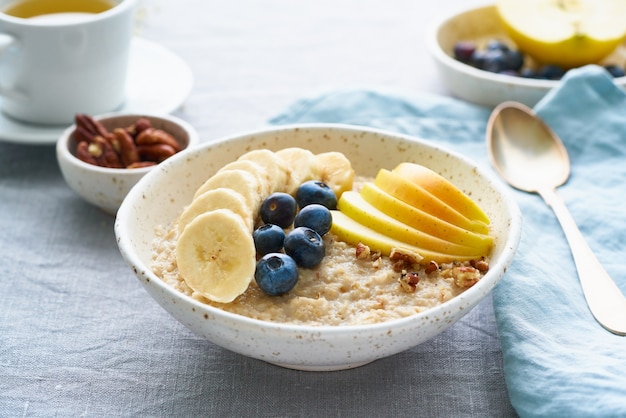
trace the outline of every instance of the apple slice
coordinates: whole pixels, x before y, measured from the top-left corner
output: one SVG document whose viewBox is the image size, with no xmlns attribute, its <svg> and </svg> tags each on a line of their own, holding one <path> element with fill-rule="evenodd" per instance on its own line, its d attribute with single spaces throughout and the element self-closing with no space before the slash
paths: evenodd
<svg viewBox="0 0 626 418">
<path fill-rule="evenodd" d="M 475 233 L 459 227 L 420 210 L 388 194 L 372 183 L 365 183 L 361 189 L 360 193 L 363 199 L 371 204 L 387 215 L 407 225 L 423 232 L 439 238 L 444 239 L 453 243 L 478 248 L 490 248 L 493 243 L 493 238 L 488 235 Z"/>
<path fill-rule="evenodd" d="M 387 193 L 414 207 L 452 224 L 464 229 L 481 234 L 485 234 L 489 232 L 489 226 L 481 221 L 470 220 L 444 202 L 427 191 L 423 187 L 388 170 L 381 169 L 378 173 L 375 179 L 374 184 Z"/>
<path fill-rule="evenodd" d="M 409 226 L 387 215 L 363 199 L 359 193 L 354 191 L 348 191 L 343 193 L 337 204 L 337 209 L 360 224 L 399 241 L 406 243 L 412 246 L 441 253 L 473 256 L 474 257 L 479 257 L 487 254 L 491 245 L 483 245 L 479 247 L 474 247 L 456 244 L 446 240 L 425 233 Z"/>
<path fill-rule="evenodd" d="M 330 212 L 332 213 L 332 223 L 331 232 L 338 236 L 341 240 L 355 246 L 361 243 L 370 247 L 371 249 L 380 251 L 384 256 L 389 256 L 393 248 L 404 249 L 421 255 L 423 259 L 420 263 L 426 266 L 430 261 L 434 261 L 440 264 L 458 261 L 460 262 L 480 258 L 475 256 L 447 254 L 443 254 L 435 251 L 431 251 L 404 243 L 389 237 L 381 233 L 364 226 L 340 211 L 335 210 Z"/>
<path fill-rule="evenodd" d="M 471 220 L 482 222 L 488 225 L 491 222 L 489 218 L 478 204 L 469 196 L 445 178 L 437 173 L 428 168 L 418 164 L 405 162 L 400 164 L 395 168 L 392 171 L 406 179 L 412 181 L 447 204 L 467 218 Z"/>
</svg>

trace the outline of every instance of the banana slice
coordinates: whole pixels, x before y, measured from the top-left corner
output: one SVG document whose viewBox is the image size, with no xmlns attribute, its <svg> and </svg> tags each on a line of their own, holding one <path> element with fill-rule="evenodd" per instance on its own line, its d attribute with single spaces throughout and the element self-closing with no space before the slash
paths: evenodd
<svg viewBox="0 0 626 418">
<path fill-rule="evenodd" d="M 180 274 L 191 289 L 210 300 L 221 303 L 230 303 L 238 296 L 245 292 L 254 276 L 256 261 L 256 254 L 253 239 L 247 226 L 240 216 L 228 209 L 217 209 L 198 216 L 185 228 L 178 240 L 176 248 L 176 259 Z"/>
<path fill-rule="evenodd" d="M 271 176 L 271 173 L 262 165 L 250 160 L 241 159 L 229 163 L 222 167 L 218 172 L 237 169 L 247 171 L 254 175 L 258 180 L 259 178 L 261 184 L 260 186 L 262 195 L 267 196 L 272 193 L 275 181 Z"/>
<path fill-rule="evenodd" d="M 315 179 L 315 175 L 314 168 L 316 164 L 316 156 L 309 150 L 296 147 L 290 147 L 275 152 L 275 154 L 285 161 L 291 169 L 291 174 L 284 192 L 294 195 L 299 185 L 306 181 Z"/>
<path fill-rule="evenodd" d="M 224 208 L 229 209 L 241 217 L 245 222 L 250 232 L 252 232 L 254 219 L 253 215 L 249 210 L 248 206 L 243 196 L 239 193 L 229 188 L 223 187 L 209 190 L 194 199 L 190 205 L 186 207 L 179 218 L 178 225 L 179 236 L 183 232 L 186 226 L 194 220 L 197 216 L 210 211 Z"/>
<path fill-rule="evenodd" d="M 196 192 L 194 196 L 194 200 L 209 190 L 220 188 L 229 188 L 241 194 L 244 198 L 247 204 L 248 208 L 250 214 L 257 214 L 263 197 L 261 180 L 249 172 L 239 169 L 220 171 L 208 179 Z"/>
<path fill-rule="evenodd" d="M 335 193 L 338 199 L 344 191 L 352 190 L 355 175 L 355 171 L 352 167 L 350 162 L 342 152 L 328 152 L 317 154 L 315 158 L 314 172 L 317 180 L 320 180 L 327 184 Z"/>
<path fill-rule="evenodd" d="M 267 149 L 256 149 L 248 152 L 239 157 L 237 161 L 251 161 L 261 166 L 265 169 L 266 174 L 264 178 L 270 180 L 270 188 L 271 192 L 284 191 L 285 187 L 291 174 L 291 168 L 279 157 L 273 152 Z M 265 194 L 264 198 L 268 196 Z"/>
</svg>

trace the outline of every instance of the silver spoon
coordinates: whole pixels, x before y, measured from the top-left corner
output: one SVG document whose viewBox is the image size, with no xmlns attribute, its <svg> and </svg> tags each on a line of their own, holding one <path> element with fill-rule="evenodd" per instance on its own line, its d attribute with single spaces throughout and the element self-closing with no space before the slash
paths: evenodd
<svg viewBox="0 0 626 418">
<path fill-rule="evenodd" d="M 626 335 L 626 299 L 590 249 L 563 201 L 555 190 L 569 179 L 570 163 L 566 148 L 554 132 L 528 107 L 516 102 L 505 102 L 496 107 L 493 111 L 488 122 L 486 135 L 488 152 L 492 164 L 502 177 L 512 186 L 523 191 L 539 194 L 552 209 L 561 225 L 570 246 L 583 292 L 590 310 L 597 321 L 610 332 L 620 335 Z"/>
</svg>

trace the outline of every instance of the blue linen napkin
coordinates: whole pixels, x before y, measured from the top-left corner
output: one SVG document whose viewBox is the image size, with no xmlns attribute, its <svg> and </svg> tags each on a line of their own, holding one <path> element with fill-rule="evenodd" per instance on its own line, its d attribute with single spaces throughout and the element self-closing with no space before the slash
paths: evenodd
<svg viewBox="0 0 626 418">
<path fill-rule="evenodd" d="M 626 416 L 626 338 L 610 334 L 597 324 L 587 308 L 567 242 L 554 215 L 538 196 L 514 190 L 514 195 L 523 214 L 523 233 L 517 256 L 504 278 L 493 292 L 494 309 L 503 353 L 506 382 L 512 404 L 520 416 L 555 417 Z M 626 191 L 626 94 L 614 86 L 610 77 L 601 67 L 588 66 L 568 73 L 561 85 L 537 104 L 536 111 L 558 133 L 568 149 L 572 165 L 572 177 L 559 191 L 589 244 L 622 291 L 626 294 L 626 212 L 622 205 Z M 346 90 L 301 100 L 269 122 L 275 124 L 306 122 L 334 122 L 376 127 L 409 134 L 438 143 L 472 158 L 485 169 L 490 169 L 485 146 L 485 126 L 491 110 L 449 98 L 430 95 L 409 95 L 367 90 Z"/>
</svg>

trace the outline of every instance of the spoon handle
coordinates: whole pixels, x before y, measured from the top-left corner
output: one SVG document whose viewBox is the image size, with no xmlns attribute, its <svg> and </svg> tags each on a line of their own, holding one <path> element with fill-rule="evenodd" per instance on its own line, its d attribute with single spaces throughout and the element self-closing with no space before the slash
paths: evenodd
<svg viewBox="0 0 626 418">
<path fill-rule="evenodd" d="M 626 299 L 599 261 L 587 243 L 562 199 L 554 189 L 540 190 L 539 193 L 547 204 L 552 208 L 564 232 L 569 244 L 578 273 L 582 289 L 589 308 L 596 320 L 605 328 L 612 333 L 620 335 L 626 335 Z"/>
</svg>

